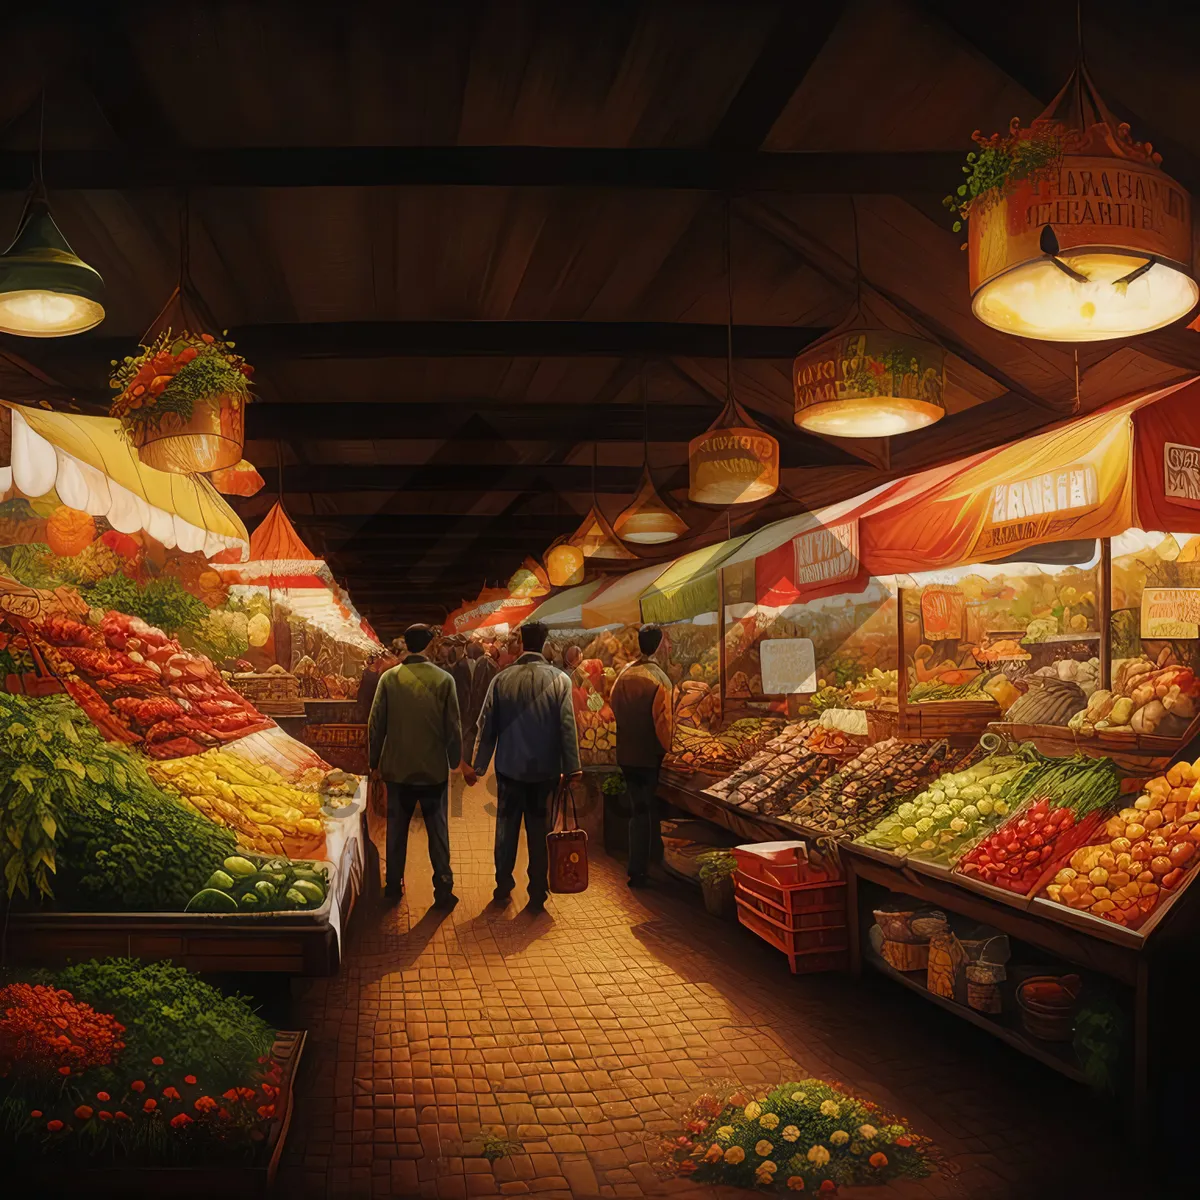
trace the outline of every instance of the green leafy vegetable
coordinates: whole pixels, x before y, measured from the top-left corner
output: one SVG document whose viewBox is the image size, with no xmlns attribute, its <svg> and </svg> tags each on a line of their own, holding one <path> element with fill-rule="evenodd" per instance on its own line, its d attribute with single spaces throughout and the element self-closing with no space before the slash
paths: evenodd
<svg viewBox="0 0 1200 1200">
<path fill-rule="evenodd" d="M 139 617 L 151 625 L 173 635 L 181 630 L 195 630 L 204 623 L 210 611 L 203 601 L 187 592 L 176 578 L 167 576 L 155 579 L 142 588 L 122 573 L 116 572 L 85 591 L 89 605 L 106 610 L 114 610 Z"/>
</svg>

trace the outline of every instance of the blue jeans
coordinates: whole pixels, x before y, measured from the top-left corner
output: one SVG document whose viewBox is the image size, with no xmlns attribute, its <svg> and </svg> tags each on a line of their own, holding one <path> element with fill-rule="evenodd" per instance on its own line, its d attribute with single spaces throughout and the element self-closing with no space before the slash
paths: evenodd
<svg viewBox="0 0 1200 1200">
<path fill-rule="evenodd" d="M 451 867 L 447 807 L 447 783 L 423 785 L 387 782 L 386 882 L 388 886 L 397 886 L 403 882 L 407 853 L 409 826 L 416 807 L 420 806 L 425 827 L 432 866 L 435 898 L 447 897 L 453 890 L 453 875 Z"/>
<path fill-rule="evenodd" d="M 660 771 L 660 767 L 621 767 L 630 801 L 628 876 L 633 880 L 645 877 L 650 862 L 661 859 L 662 849 L 658 801 L 656 793 Z"/>
<path fill-rule="evenodd" d="M 547 863 L 548 804 L 559 782 L 557 778 L 546 781 L 519 781 L 497 773 L 497 822 L 495 840 L 496 891 L 506 894 L 515 887 L 513 872 L 516 860 L 522 822 L 525 827 L 528 853 L 529 897 L 531 901 L 544 902 L 548 892 Z"/>
</svg>

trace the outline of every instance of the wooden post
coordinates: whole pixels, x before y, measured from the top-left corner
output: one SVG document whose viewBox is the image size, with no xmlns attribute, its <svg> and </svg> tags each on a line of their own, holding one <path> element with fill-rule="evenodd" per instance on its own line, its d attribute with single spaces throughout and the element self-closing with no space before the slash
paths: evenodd
<svg viewBox="0 0 1200 1200">
<path fill-rule="evenodd" d="M 1111 538 L 1100 538 L 1099 587 L 1099 606 L 1098 615 L 1100 639 L 1099 644 L 1099 687 L 1111 691 L 1112 679 L 1112 630 L 1111 626 L 1112 608 L 1112 563 Z"/>
<path fill-rule="evenodd" d="M 725 611 L 724 572 L 718 568 L 717 573 L 718 621 L 718 672 L 719 670 L 717 703 L 718 719 L 724 721 L 724 699 L 727 682 L 726 675 Z"/>
<path fill-rule="evenodd" d="M 898 671 L 897 690 L 898 726 L 900 733 L 905 731 L 908 699 L 908 681 L 905 651 L 904 588 L 897 588 L 896 599 Z"/>
</svg>

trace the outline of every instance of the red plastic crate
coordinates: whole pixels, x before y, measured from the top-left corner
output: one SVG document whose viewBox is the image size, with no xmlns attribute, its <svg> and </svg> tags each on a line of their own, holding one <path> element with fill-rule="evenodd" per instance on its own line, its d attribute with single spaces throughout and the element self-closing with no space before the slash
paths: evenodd
<svg viewBox="0 0 1200 1200">
<path fill-rule="evenodd" d="M 833 904 L 790 911 L 752 891 L 735 885 L 735 896 L 746 906 L 760 913 L 784 927 L 792 930 L 835 926 L 844 927 L 846 923 L 846 912 L 844 903 L 840 902 Z"/>
<path fill-rule="evenodd" d="M 821 869 L 797 856 L 795 848 L 804 845 L 798 842 L 781 844 L 781 848 L 764 854 L 751 847 L 733 847 L 731 851 L 737 859 L 739 871 L 747 877 L 780 888 L 837 880 L 841 878 L 840 870 L 835 862 L 827 859 L 828 869 Z"/>
<path fill-rule="evenodd" d="M 813 973 L 848 969 L 849 961 L 846 929 L 844 925 L 791 930 L 752 908 L 739 897 L 737 901 L 738 920 L 742 925 L 787 956 L 792 973 Z"/>
<path fill-rule="evenodd" d="M 744 874 L 739 870 L 734 874 L 735 888 L 742 893 L 765 901 L 782 913 L 795 914 L 808 911 L 838 911 L 844 914 L 846 906 L 846 885 L 843 881 L 796 884 L 779 887 Z"/>
</svg>

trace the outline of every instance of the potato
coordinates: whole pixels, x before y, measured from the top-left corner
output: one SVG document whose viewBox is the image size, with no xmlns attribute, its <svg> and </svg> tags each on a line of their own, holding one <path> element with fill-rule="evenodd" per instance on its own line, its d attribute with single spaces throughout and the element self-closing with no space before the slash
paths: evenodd
<svg viewBox="0 0 1200 1200">
<path fill-rule="evenodd" d="M 1102 885 L 1098 885 L 1092 889 L 1093 897 L 1097 899 L 1109 899 L 1112 894 L 1111 890 L 1107 887 Z"/>
<path fill-rule="evenodd" d="M 1155 806 L 1152 797 L 1148 794 L 1143 794 L 1136 799 L 1133 806 L 1135 810 L 1142 812 L 1148 811 Z"/>
<path fill-rule="evenodd" d="M 1126 871 L 1115 871 L 1110 873 L 1108 881 L 1108 887 L 1118 889 L 1125 886 L 1130 882 L 1131 876 Z"/>
<path fill-rule="evenodd" d="M 1159 889 L 1159 885 L 1154 882 L 1146 882 L 1141 885 L 1141 893 L 1143 898 L 1156 895 Z"/>
<path fill-rule="evenodd" d="M 1091 911 L 1102 914 L 1113 911 L 1115 905 L 1113 901 L 1107 898 L 1102 898 L 1092 905 Z"/>
<path fill-rule="evenodd" d="M 1090 871 L 1088 878 L 1093 885 L 1103 885 L 1107 883 L 1109 872 L 1104 866 L 1097 866 Z"/>
<path fill-rule="evenodd" d="M 1133 822 L 1126 826 L 1125 833 L 1125 837 L 1132 842 L 1137 842 L 1147 834 L 1144 825 Z"/>
<path fill-rule="evenodd" d="M 1144 821 L 1144 825 L 1147 830 L 1153 831 L 1160 827 L 1164 821 L 1164 816 L 1162 812 L 1158 810 L 1153 810 L 1145 814 Z"/>
<path fill-rule="evenodd" d="M 1123 836 L 1119 836 L 1113 839 L 1110 848 L 1113 852 L 1119 855 L 1123 853 L 1127 853 L 1131 848 L 1132 843 L 1128 839 Z M 1125 826 L 1123 822 L 1122 828 Z"/>
</svg>

